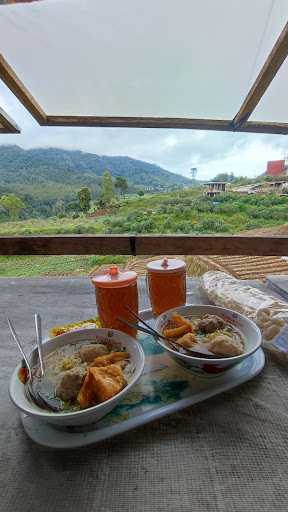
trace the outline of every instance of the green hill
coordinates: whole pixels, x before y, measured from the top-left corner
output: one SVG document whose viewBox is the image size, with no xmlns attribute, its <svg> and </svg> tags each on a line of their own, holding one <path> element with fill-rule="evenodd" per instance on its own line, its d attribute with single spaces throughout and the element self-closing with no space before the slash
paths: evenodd
<svg viewBox="0 0 288 512">
<path fill-rule="evenodd" d="M 188 185 L 192 182 L 183 176 L 170 172 L 156 165 L 124 156 L 104 156 L 78 151 L 53 148 L 41 148 L 25 150 L 15 145 L 1 145 L 0 150 L 0 182 L 2 186 L 12 185 L 37 185 L 58 184 L 71 186 L 76 185 L 81 186 L 85 185 L 95 187 L 99 184 L 100 178 L 105 169 L 109 170 L 113 177 L 124 176 L 131 186 L 146 187 L 167 187 L 175 185 Z"/>
</svg>

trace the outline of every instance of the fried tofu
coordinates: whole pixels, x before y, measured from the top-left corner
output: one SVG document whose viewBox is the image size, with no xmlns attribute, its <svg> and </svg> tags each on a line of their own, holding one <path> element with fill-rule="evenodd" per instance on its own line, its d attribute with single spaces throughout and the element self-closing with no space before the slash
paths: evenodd
<svg viewBox="0 0 288 512">
<path fill-rule="evenodd" d="M 164 329 L 163 334 L 165 337 L 170 338 L 178 338 L 182 336 L 187 333 L 192 331 L 192 327 L 190 325 L 184 324 L 179 327 L 171 328 Z"/>
<path fill-rule="evenodd" d="M 190 327 L 192 332 L 194 327 L 192 322 L 178 313 L 174 313 L 171 315 L 171 319 L 175 326 L 179 327 L 183 325 L 186 325 Z"/>
<path fill-rule="evenodd" d="M 123 389 L 127 383 L 124 376 L 121 368 L 117 365 L 112 365 L 104 367 L 90 367 L 87 372 L 84 382 L 78 394 L 77 399 L 78 402 L 83 409 L 103 402 L 113 397 Z"/>
<path fill-rule="evenodd" d="M 177 344 L 185 348 L 192 348 L 197 342 L 194 334 L 192 333 L 186 333 L 185 335 L 175 341 Z"/>
<path fill-rule="evenodd" d="M 92 367 L 103 367 L 108 366 L 121 361 L 128 360 L 130 356 L 128 352 L 122 351 L 120 352 L 112 352 L 109 354 L 96 357 L 93 362 L 88 366 Z"/>
<path fill-rule="evenodd" d="M 187 333 L 192 332 L 194 331 L 194 327 L 192 322 L 185 318 L 181 315 L 176 312 L 171 315 L 171 318 L 169 324 L 173 326 L 171 326 L 163 330 L 163 333 L 165 337 L 170 338 L 178 338 L 182 336 Z"/>
</svg>

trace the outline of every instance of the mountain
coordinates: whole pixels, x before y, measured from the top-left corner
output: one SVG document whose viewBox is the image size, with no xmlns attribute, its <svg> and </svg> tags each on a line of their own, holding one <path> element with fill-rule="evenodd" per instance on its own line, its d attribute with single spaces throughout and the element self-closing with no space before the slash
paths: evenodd
<svg viewBox="0 0 288 512">
<path fill-rule="evenodd" d="M 130 185 L 140 187 L 150 186 L 154 187 L 161 186 L 167 187 L 175 185 L 183 186 L 191 184 L 191 180 L 180 175 L 168 171 L 156 165 L 124 156 L 104 156 L 80 151 L 51 148 L 24 149 L 16 145 L 1 145 L 0 150 L 0 183 L 1 187 L 16 185 L 19 190 L 19 185 L 53 185 L 58 184 L 70 186 L 75 185 L 81 186 L 85 185 L 94 187 L 99 184 L 101 176 L 105 169 L 109 170 L 113 177 L 120 176 L 125 177 Z"/>
</svg>

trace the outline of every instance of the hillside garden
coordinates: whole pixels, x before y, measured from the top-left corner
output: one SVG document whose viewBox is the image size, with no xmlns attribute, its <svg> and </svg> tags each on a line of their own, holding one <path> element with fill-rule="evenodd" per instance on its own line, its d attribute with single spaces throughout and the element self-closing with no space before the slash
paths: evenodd
<svg viewBox="0 0 288 512">
<path fill-rule="evenodd" d="M 233 234 L 243 231 L 277 226 L 288 223 L 288 197 L 274 194 L 241 195 L 229 192 L 212 199 L 204 196 L 202 187 L 183 190 L 177 192 L 124 196 L 119 189 L 117 195 L 108 175 L 106 184 L 99 199 L 94 202 L 86 189 L 80 189 L 78 196 L 78 203 L 82 202 L 82 207 L 69 213 L 65 212 L 59 208 L 58 214 L 48 218 L 33 218 L 14 221 L 15 211 L 11 212 L 11 220 L 2 219 L 0 223 L 0 235 L 73 234 L 143 234 L 147 233 L 222 234 Z M 128 259 L 122 256 L 118 258 L 106 256 L 44 257 L 0 257 L 0 276 L 19 275 L 39 275 L 72 274 L 76 275 L 87 274 L 97 266 L 112 262 L 123 263 Z"/>
</svg>

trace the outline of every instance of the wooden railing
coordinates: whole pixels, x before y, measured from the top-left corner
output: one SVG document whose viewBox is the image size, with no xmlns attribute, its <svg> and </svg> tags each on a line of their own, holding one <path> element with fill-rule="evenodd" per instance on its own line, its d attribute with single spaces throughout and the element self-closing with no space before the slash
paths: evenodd
<svg viewBox="0 0 288 512">
<path fill-rule="evenodd" d="M 200 236 L 194 236 L 182 235 L 74 235 L 28 236 L 0 237 L 0 255 L 75 255 L 79 254 L 140 255 L 174 255 L 178 254 L 189 255 L 248 255 L 271 256 L 288 256 L 288 237 L 234 236 L 218 236 L 214 235 Z"/>
</svg>

